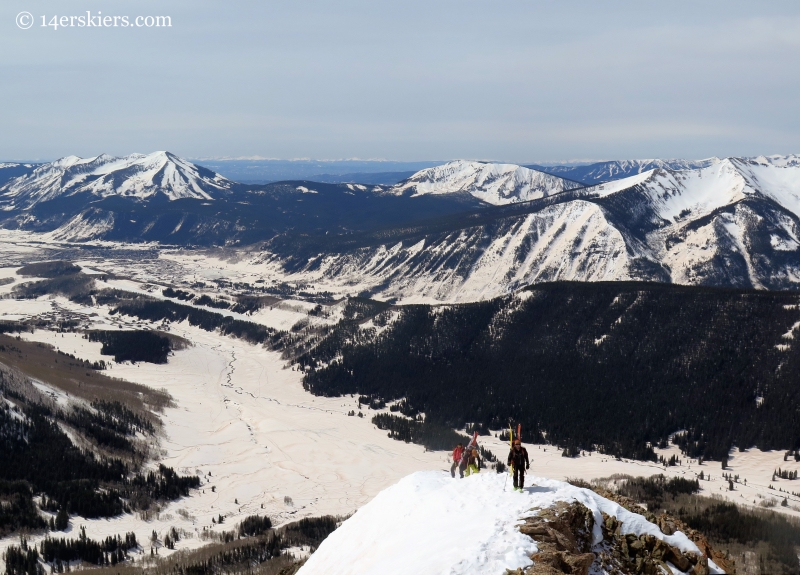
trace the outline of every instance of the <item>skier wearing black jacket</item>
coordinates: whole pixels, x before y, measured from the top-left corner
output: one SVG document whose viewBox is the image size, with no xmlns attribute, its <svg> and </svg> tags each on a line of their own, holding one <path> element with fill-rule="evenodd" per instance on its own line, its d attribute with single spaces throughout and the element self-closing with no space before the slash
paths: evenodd
<svg viewBox="0 0 800 575">
<path fill-rule="evenodd" d="M 508 458 L 508 464 L 513 470 L 513 481 L 514 489 L 521 491 L 524 487 L 524 478 L 525 470 L 529 469 L 530 465 L 527 450 L 521 444 L 520 440 L 516 439 L 513 443 L 513 447 L 510 451 Z"/>
</svg>

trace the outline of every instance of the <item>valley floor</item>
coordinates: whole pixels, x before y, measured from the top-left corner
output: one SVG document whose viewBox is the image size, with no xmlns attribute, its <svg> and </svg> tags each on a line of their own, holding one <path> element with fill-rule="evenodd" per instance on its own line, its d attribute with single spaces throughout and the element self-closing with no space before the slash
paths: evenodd
<svg viewBox="0 0 800 575">
<path fill-rule="evenodd" d="M 186 323 L 171 324 L 170 331 L 190 341 L 192 345 L 171 355 L 166 365 L 117 363 L 106 374 L 168 391 L 175 403 L 163 412 L 163 437 L 159 446 L 160 462 L 183 474 L 201 475 L 201 487 L 188 497 L 175 501 L 148 520 L 134 514 L 101 521 L 72 518 L 67 537 L 75 536 L 81 524 L 92 539 L 134 531 L 140 543 L 148 541 L 153 530 L 162 538 L 172 526 L 184 534 L 175 550 L 200 547 L 210 539 L 209 532 L 230 530 L 247 515 L 269 515 L 276 525 L 308 516 L 351 514 L 405 476 L 418 470 L 449 470 L 449 453 L 425 451 L 421 446 L 394 441 L 370 423 L 374 412 L 364 408 L 364 418 L 347 415 L 360 409 L 355 397 L 329 398 L 315 397 L 301 388 L 302 373 L 287 367 L 278 354 L 236 339 L 201 330 Z M 529 445 L 533 474 L 552 479 L 577 478 L 588 480 L 620 474 L 648 476 L 660 473 L 693 478 L 701 469 L 709 480 L 701 482 L 703 494 L 717 495 L 750 506 L 774 500 L 777 510 L 800 517 L 800 497 L 788 496 L 788 508 L 778 505 L 784 496 L 777 488 L 800 492 L 800 481 L 770 481 L 774 468 L 800 470 L 800 463 L 783 461 L 783 452 L 733 452 L 726 472 L 741 477 L 732 493 L 717 461 L 698 466 L 683 458 L 675 447 L 657 453 L 684 459 L 681 466 L 665 467 L 649 463 L 612 459 L 596 454 L 567 459 L 553 446 Z M 141 258 L 120 248 L 120 259 L 93 256 L 91 250 L 80 250 L 71 259 L 93 268 L 129 278 L 108 280 L 108 286 L 160 295 L 147 282 L 177 285 L 188 276 L 186 269 L 156 254 Z M 109 315 L 107 307 L 82 307 L 63 298 L 47 296 L 34 300 L 16 300 L 9 297 L 14 284 L 0 286 L 0 320 L 63 316 L 80 317 L 84 328 L 124 327 L 129 329 L 157 326 L 128 318 Z M 0 245 L 0 277 L 13 277 L 18 260 L 63 257 L 64 247 L 35 244 L 30 238 Z M 52 344 L 60 350 L 86 360 L 110 360 L 100 354 L 101 344 L 84 339 L 81 334 L 39 330 L 21 335 L 24 339 Z M 286 330 L 307 315 L 308 304 L 300 301 L 264 309 L 246 319 Z M 197 267 L 191 275 L 223 276 L 231 270 L 220 270 L 221 261 L 186 255 Z M 508 444 L 489 436 L 481 442 L 504 461 Z M 14 537 L 0 541 L 0 552 L 18 540 Z M 222 514 L 224 524 L 211 522 Z M 171 552 L 161 547 L 160 555 Z"/>
</svg>

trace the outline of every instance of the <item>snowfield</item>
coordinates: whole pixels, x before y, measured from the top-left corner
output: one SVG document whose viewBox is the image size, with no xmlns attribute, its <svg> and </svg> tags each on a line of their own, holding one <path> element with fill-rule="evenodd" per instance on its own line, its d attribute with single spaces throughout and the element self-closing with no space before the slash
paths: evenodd
<svg viewBox="0 0 800 575">
<path fill-rule="evenodd" d="M 621 521 L 623 533 L 650 534 L 685 552 L 702 553 L 682 532 L 667 537 L 654 524 L 589 490 L 575 487 L 567 483 L 534 476 L 526 478 L 531 485 L 522 493 L 514 492 L 509 485 L 506 474 L 486 473 L 456 481 L 443 472 L 419 472 L 406 477 L 381 493 L 329 536 L 301 569 L 298 575 L 391 575 L 396 574 L 501 575 L 508 569 L 531 566 L 530 556 L 537 551 L 535 541 L 517 531 L 518 521 L 560 501 L 583 503 L 595 516 L 594 544 L 602 542 L 601 511 Z M 711 563 L 712 573 L 724 573 Z"/>
</svg>

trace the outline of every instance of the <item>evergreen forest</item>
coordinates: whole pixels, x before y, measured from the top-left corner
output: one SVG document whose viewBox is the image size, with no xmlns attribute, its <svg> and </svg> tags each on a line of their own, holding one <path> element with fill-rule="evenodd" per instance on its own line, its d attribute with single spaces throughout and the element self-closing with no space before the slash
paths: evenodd
<svg viewBox="0 0 800 575">
<path fill-rule="evenodd" d="M 731 448 L 792 449 L 800 446 L 800 351 L 795 338 L 800 315 L 798 293 L 712 288 L 643 283 L 558 283 L 535 285 L 516 295 L 477 303 L 438 306 L 414 305 L 390 308 L 387 304 L 358 298 L 351 300 L 341 322 L 318 333 L 295 360 L 305 369 L 304 387 L 317 395 L 359 394 L 367 404 L 401 400 L 408 416 L 423 412 L 428 423 L 462 430 L 469 422 L 502 431 L 511 422 L 522 422 L 524 441 L 547 439 L 570 453 L 596 449 L 612 455 L 655 460 L 654 445 L 663 445 L 680 429 L 680 447 L 691 456 L 721 460 Z M 407 430 L 397 436 L 412 437 Z"/>
</svg>

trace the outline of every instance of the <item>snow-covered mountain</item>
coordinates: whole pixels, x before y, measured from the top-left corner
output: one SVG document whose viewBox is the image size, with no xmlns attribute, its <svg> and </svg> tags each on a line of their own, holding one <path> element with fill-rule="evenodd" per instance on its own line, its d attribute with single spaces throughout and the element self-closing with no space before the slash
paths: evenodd
<svg viewBox="0 0 800 575">
<path fill-rule="evenodd" d="M 263 186 L 243 186 L 164 152 L 123 158 L 100 157 L 84 160 L 72 157 L 38 167 L 0 187 L 0 199 L 7 214 L 3 226 L 46 232 L 58 242 L 97 239 L 203 245 L 264 245 L 266 250 L 254 261 L 290 280 L 327 287 L 333 294 L 361 294 L 403 301 L 473 301 L 495 297 L 534 283 L 559 280 L 588 281 L 646 280 L 686 284 L 784 289 L 800 286 L 800 156 L 767 156 L 704 160 L 701 167 L 663 161 L 680 169 L 658 167 L 624 178 L 589 186 L 515 165 L 459 161 L 423 170 L 393 188 L 287 181 Z M 154 196 L 167 199 L 194 198 L 196 202 L 145 202 Z M 627 167 L 639 169 L 645 164 L 630 161 Z"/>
<path fill-rule="evenodd" d="M 655 169 L 665 169 L 674 171 L 695 169 L 707 167 L 721 161 L 719 158 L 713 157 L 708 159 L 698 160 L 672 159 L 652 159 L 608 161 L 576 166 L 568 165 L 545 166 L 531 165 L 526 167 L 590 185 L 625 178 Z"/>
<path fill-rule="evenodd" d="M 793 167 L 800 166 L 800 155 L 793 154 L 795 155 L 782 155 L 758 156 L 745 159 L 748 163 L 762 165 L 770 165 L 778 167 Z"/>
<path fill-rule="evenodd" d="M 393 187 L 391 191 L 397 194 L 404 194 L 410 191 L 416 196 L 431 194 L 469 194 L 489 204 L 501 205 L 532 200 L 550 196 L 564 191 L 581 187 L 582 184 L 539 171 L 512 164 L 504 164 L 477 162 L 459 160 L 419 171 L 408 179 Z"/>
<path fill-rule="evenodd" d="M 5 209 L 28 209 L 40 203 L 66 196 L 81 194 L 97 197 L 120 196 L 142 200 L 161 195 L 169 200 L 188 198 L 210 200 L 231 189 L 234 183 L 215 173 L 180 158 L 168 152 L 161 151 L 149 154 L 133 154 L 123 157 L 114 157 L 104 154 L 96 157 L 83 159 L 76 156 L 67 156 L 56 161 L 38 166 L 31 173 L 12 179 L 0 188 L 0 199 L 5 205 Z"/>
<path fill-rule="evenodd" d="M 466 218 L 446 229 L 439 227 L 417 228 L 405 234 L 365 238 L 361 245 L 338 251 L 334 245 L 318 254 L 302 253 L 303 261 L 286 259 L 295 278 L 403 301 L 472 301 L 494 297 L 536 282 L 563 280 L 585 281 L 646 280 L 685 284 L 790 289 L 800 286 L 800 164 L 793 155 L 767 158 L 727 159 L 693 170 L 654 169 L 625 179 L 565 193 L 530 204 L 491 209 L 481 217 Z"/>
</svg>

